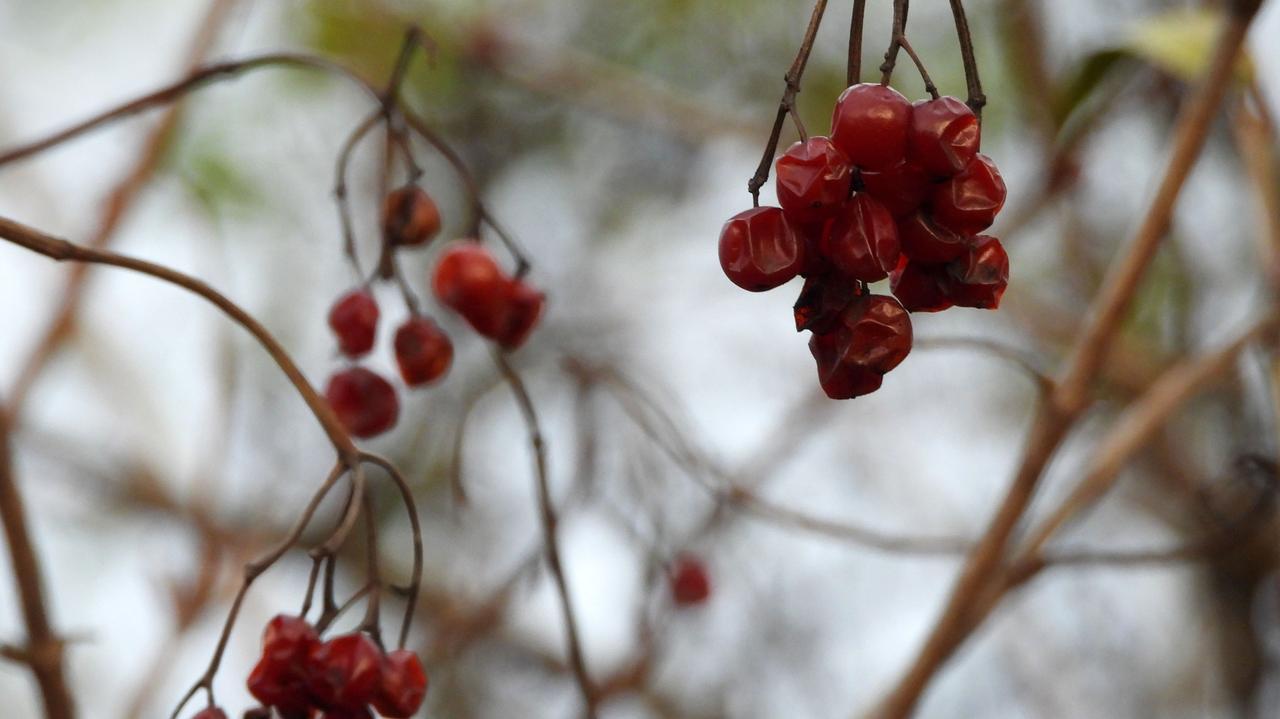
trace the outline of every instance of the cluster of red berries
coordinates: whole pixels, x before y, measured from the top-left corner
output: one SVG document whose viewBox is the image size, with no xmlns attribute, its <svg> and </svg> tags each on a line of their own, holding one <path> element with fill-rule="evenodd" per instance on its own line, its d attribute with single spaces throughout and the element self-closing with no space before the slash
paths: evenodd
<svg viewBox="0 0 1280 719">
<path fill-rule="evenodd" d="M 517 278 L 504 274 L 491 254 L 475 241 L 458 241 L 446 249 L 438 261 L 431 281 L 438 301 L 461 315 L 477 332 L 510 350 L 522 345 L 540 317 L 545 301 L 544 295 Z M 366 439 L 392 429 L 399 416 L 399 399 L 392 384 L 376 372 L 358 365 L 337 371 L 329 380 L 325 395 L 343 425 L 354 436 Z M 453 343 L 429 316 L 413 313 L 394 333 L 393 350 L 402 380 L 411 388 L 430 385 L 445 375 L 453 360 Z M 392 251 L 399 248 L 425 246 L 440 232 L 441 218 L 434 200 L 418 186 L 411 184 L 391 192 L 384 201 L 382 227 L 385 247 Z M 379 314 L 378 304 L 367 288 L 358 288 L 338 298 L 327 317 L 341 353 L 352 360 L 370 352 L 375 344 Z"/>
<path fill-rule="evenodd" d="M 263 705 L 258 714 L 269 717 L 272 709 L 283 719 L 312 719 L 319 711 L 321 719 L 367 719 L 373 716 L 371 709 L 381 716 L 394 719 L 411 717 L 418 711 L 426 694 L 428 679 L 416 654 L 404 649 L 384 653 L 373 640 L 363 633 L 344 634 L 322 642 L 316 631 L 304 618 L 280 614 L 269 622 L 264 633 L 261 657 L 249 676 L 247 683 L 249 691 Z M 219 719 L 221 711 L 211 707 L 219 714 L 197 714 L 195 719 Z"/>
<path fill-rule="evenodd" d="M 724 273 L 741 288 L 758 292 L 780 286 L 798 275 L 807 278 L 795 307 L 796 330 L 813 332 L 809 344 L 824 391 L 833 399 L 847 399 L 876 391 L 884 375 L 907 357 L 913 341 L 909 312 L 935 312 L 954 306 L 996 309 L 1008 282 L 1008 257 L 997 238 L 979 234 L 991 225 L 1005 201 L 1006 187 L 992 160 L 980 153 L 980 125 L 971 108 L 952 96 L 911 102 L 887 85 L 859 84 L 847 88 L 836 102 L 830 137 L 815 136 L 791 146 L 776 162 L 776 188 L 780 207 L 757 207 L 735 215 L 723 226 L 718 251 Z M 871 294 L 867 284 L 889 278 L 893 296 Z"/>
</svg>

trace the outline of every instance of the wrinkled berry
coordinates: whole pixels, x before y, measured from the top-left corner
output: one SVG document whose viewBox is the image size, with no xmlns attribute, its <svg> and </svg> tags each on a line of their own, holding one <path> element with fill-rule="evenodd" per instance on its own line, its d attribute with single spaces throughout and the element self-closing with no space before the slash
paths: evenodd
<svg viewBox="0 0 1280 719">
<path fill-rule="evenodd" d="M 912 108 L 906 98 L 890 87 L 865 83 L 851 86 L 844 91 L 837 101 L 833 115 L 831 136 L 833 142 L 849 159 L 855 167 L 875 171 L 887 169 L 903 161 L 905 156 L 908 130 Z"/>
<path fill-rule="evenodd" d="M 785 283 L 795 277 L 804 265 L 804 242 L 789 224 L 781 209 L 772 207 L 758 207 L 737 214 L 723 226 L 719 243 L 719 258 L 725 274 L 733 283 L 746 290 L 756 292 L 768 290 Z"/>
<path fill-rule="evenodd" d="M 384 239 L 392 245 L 411 246 L 426 244 L 437 235 L 441 228 L 441 215 L 435 202 L 423 189 L 415 185 L 407 185 L 389 193 L 384 200 L 382 212 L 382 226 Z"/>
<path fill-rule="evenodd" d="M 458 241 L 449 246 L 439 259 L 433 277 L 433 291 L 440 301 L 463 316 L 474 329 L 483 336 L 492 337 L 505 320 L 506 300 L 509 281 L 491 254 L 476 241 Z"/>
<path fill-rule="evenodd" d="M 922 100 L 914 103 L 908 135 L 908 155 L 931 176 L 942 178 L 949 177 L 962 171 L 974 157 L 980 147 L 980 126 L 974 113 L 966 104 L 954 97 L 946 96 L 931 100 Z"/>
<path fill-rule="evenodd" d="M 414 315 L 399 327 L 394 338 L 395 355 L 401 376 L 407 385 L 413 387 L 430 383 L 444 376 L 451 364 L 453 355 L 453 346 L 447 335 L 429 318 Z"/>
<path fill-rule="evenodd" d="M 507 284 L 504 295 L 506 304 L 504 316 L 492 338 L 506 349 L 514 349 L 524 344 L 539 320 L 545 306 L 545 295 L 521 280 L 512 280 Z"/>
<path fill-rule="evenodd" d="M 362 633 L 354 633 L 335 637 L 313 648 L 308 657 L 308 687 L 318 706 L 330 711 L 335 710 L 359 711 L 372 701 L 381 683 L 382 652 L 368 636 Z"/>
<path fill-rule="evenodd" d="M 1006 187 L 1000 174 L 992 161 L 984 155 L 978 153 L 961 172 L 935 188 L 930 199 L 932 216 L 938 224 L 962 235 L 974 235 L 989 227 L 1004 204 L 1006 193 Z"/>
<path fill-rule="evenodd" d="M 871 282 L 885 278 L 897 263 L 899 252 L 898 234 L 892 215 L 878 202 L 865 193 L 858 193 L 848 201 L 824 228 L 821 243 L 822 254 L 838 272 L 850 278 Z"/>
<path fill-rule="evenodd" d="M 849 195 L 851 179 L 849 161 L 832 143 L 828 137 L 814 136 L 803 142 L 796 142 L 775 164 L 776 187 L 779 203 L 789 219 L 798 224 L 819 222 L 839 207 Z"/>
<path fill-rule="evenodd" d="M 839 317 L 846 307 L 861 295 L 863 291 L 861 285 L 856 281 L 834 273 L 825 275 L 816 275 L 807 279 L 793 308 L 797 332 L 808 330 L 821 333 L 827 331 Z"/>
<path fill-rule="evenodd" d="M 912 329 L 908 313 L 894 298 L 878 295 L 868 295 L 851 304 L 827 332 L 812 334 L 809 345 L 817 365 L 820 383 L 826 393 L 833 399 L 846 399 L 867 394 L 879 388 L 881 381 L 879 377 L 896 367 L 909 353 L 912 343 Z"/>
<path fill-rule="evenodd" d="M 425 696 L 428 684 L 428 678 L 417 655 L 410 651 L 402 649 L 390 652 L 386 655 L 382 669 L 382 681 L 373 703 L 374 707 L 381 716 L 391 719 L 404 719 L 412 716 L 419 709 Z"/>
<path fill-rule="evenodd" d="M 907 259 L 904 255 L 899 265 L 891 275 L 891 292 L 909 312 L 935 312 L 947 309 L 955 305 L 950 295 L 953 282 L 945 265 L 924 263 Z"/>
<path fill-rule="evenodd" d="M 910 162 L 902 162 L 888 169 L 876 172 L 866 171 L 860 173 L 864 191 L 883 204 L 895 218 L 907 216 L 915 212 L 925 203 L 933 189 L 927 173 L 917 165 Z"/>
<path fill-rule="evenodd" d="M 340 351 L 350 357 L 357 357 L 366 353 L 373 347 L 379 315 L 379 310 L 376 301 L 370 293 L 364 290 L 354 290 L 339 298 L 329 312 L 328 322 L 338 340 Z"/>
<path fill-rule="evenodd" d="M 985 309 L 997 309 L 1007 286 L 1009 275 L 1009 258 L 998 239 L 983 235 L 975 238 L 972 246 L 967 253 L 947 266 L 947 271 L 953 281 L 949 293 L 957 306 Z"/>
<path fill-rule="evenodd" d="M 963 255 L 969 245 L 969 239 L 941 225 L 923 211 L 915 214 L 898 222 L 898 238 L 902 254 L 915 261 L 934 263 L 946 262 Z"/>
<path fill-rule="evenodd" d="M 342 425 L 353 435 L 360 438 L 367 438 L 383 433 L 395 425 L 399 410 L 397 394 L 391 384 L 374 372 L 361 367 L 352 367 L 334 374 L 330 379 L 326 389 L 326 397 Z"/>
</svg>

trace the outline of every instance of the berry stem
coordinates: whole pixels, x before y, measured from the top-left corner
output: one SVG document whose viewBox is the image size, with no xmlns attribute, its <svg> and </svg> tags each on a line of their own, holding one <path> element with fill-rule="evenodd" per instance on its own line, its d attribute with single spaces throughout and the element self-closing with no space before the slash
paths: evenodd
<svg viewBox="0 0 1280 719">
<path fill-rule="evenodd" d="M 529 432 L 529 439 L 535 461 L 538 505 L 543 535 L 545 556 L 555 583 L 566 630 L 570 664 L 585 705 L 585 716 L 589 719 L 597 718 L 597 697 L 587 670 L 581 646 L 577 622 L 567 584 L 558 535 L 558 516 L 552 498 L 547 468 L 545 446 L 534 404 L 520 376 L 510 364 L 504 352 L 494 351 L 495 362 L 514 395 Z"/>
<path fill-rule="evenodd" d="M 796 125 L 803 137 L 804 131 L 795 108 L 795 97 L 799 93 L 801 80 L 814 44 L 815 38 L 827 5 L 827 0 L 817 0 L 798 53 L 785 77 L 785 88 L 764 153 L 755 173 L 748 183 L 748 189 L 753 198 L 753 205 L 759 207 L 759 191 L 768 180 L 772 163 L 780 139 L 782 127 L 788 115 L 792 116 Z"/>
<path fill-rule="evenodd" d="M 982 89 L 971 33 L 964 8 L 961 0 L 949 0 L 954 18 L 965 73 L 968 95 L 967 104 L 981 122 L 982 117 L 982 110 L 987 101 Z"/>
<path fill-rule="evenodd" d="M 850 27 L 846 81 L 846 87 L 856 84 L 860 81 L 863 32 L 866 0 L 855 0 L 853 4 Z"/>
<path fill-rule="evenodd" d="M 927 70 L 924 64 L 904 34 L 903 36 L 898 39 L 898 43 L 907 53 L 915 65 L 924 83 L 926 92 L 930 95 L 931 99 L 939 99 L 940 95 Z"/>
<path fill-rule="evenodd" d="M 358 281 L 364 276 L 356 249 L 346 178 L 350 158 L 356 146 L 373 128 L 379 120 L 380 112 L 376 111 L 367 116 L 347 137 L 339 153 L 336 165 L 333 192 L 343 236 L 343 249 Z"/>
<path fill-rule="evenodd" d="M 880 68 L 882 74 L 880 84 L 887 86 L 891 79 L 893 71 L 896 65 L 897 54 L 904 38 L 907 18 L 909 7 L 908 0 L 894 0 L 892 28 L 892 37 L 889 46 L 884 55 L 884 60 Z"/>
<path fill-rule="evenodd" d="M 422 529 L 411 489 L 408 482 L 400 470 L 390 461 L 378 455 L 363 452 L 360 457 L 361 461 L 371 463 L 383 469 L 392 479 L 400 493 L 408 518 L 412 534 L 413 548 L 413 563 L 410 582 L 406 590 L 407 597 L 404 617 L 398 639 L 398 648 L 404 648 L 407 642 L 408 634 L 420 591 L 424 559 Z"/>
</svg>

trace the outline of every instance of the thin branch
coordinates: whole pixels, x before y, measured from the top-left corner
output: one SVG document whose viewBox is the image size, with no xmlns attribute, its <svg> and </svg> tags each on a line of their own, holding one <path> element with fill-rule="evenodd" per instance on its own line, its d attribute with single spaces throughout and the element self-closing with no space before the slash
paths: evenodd
<svg viewBox="0 0 1280 719">
<path fill-rule="evenodd" d="M 884 55 L 884 59 L 880 67 L 881 75 L 880 84 L 888 86 L 895 68 L 898 50 L 902 46 L 902 42 L 905 38 L 905 31 L 909 5 L 908 0 L 893 0 L 893 10 L 892 35 L 890 44 Z"/>
<path fill-rule="evenodd" d="M 413 559 L 410 582 L 406 592 L 406 609 L 398 639 L 399 648 L 405 648 L 412 619 L 415 612 L 421 585 L 423 565 L 423 542 L 420 521 L 410 486 L 404 476 L 392 462 L 378 455 L 370 453 L 361 453 L 361 461 L 372 463 L 381 468 L 390 476 L 399 491 L 407 513 L 413 537 Z"/>
<path fill-rule="evenodd" d="M 942 613 L 910 667 L 872 715 L 883 719 L 909 716 L 935 674 L 976 626 L 972 606 L 985 600 L 1009 540 L 1034 495 L 1042 473 L 1076 419 L 1088 404 L 1090 389 L 1141 278 L 1163 236 L 1178 195 L 1205 142 L 1210 122 L 1229 84 L 1236 57 L 1242 45 L 1253 14 L 1233 14 L 1218 39 L 1212 59 L 1194 93 L 1182 111 L 1173 140 L 1173 153 L 1158 191 L 1127 254 L 1116 265 L 1092 307 L 1091 320 L 1076 342 L 1076 350 L 1051 401 L 1042 404 L 1033 422 L 1020 465 L 1001 504 L 961 572 Z"/>
<path fill-rule="evenodd" d="M 589 719 L 597 717 L 597 697 L 589 676 L 582 651 L 577 621 L 567 583 L 558 536 L 558 518 L 551 495 L 544 442 L 535 408 L 523 381 L 502 352 L 494 351 L 495 363 L 514 394 L 528 429 L 530 444 L 535 457 L 538 504 L 547 561 L 554 580 L 566 629 L 569 659 L 578 687 L 586 705 L 585 712 Z"/>
<path fill-rule="evenodd" d="M 15 480 L 8 422 L 0 411 L 0 522 L 3 526 L 11 565 L 27 635 L 26 644 L 15 659 L 28 664 L 36 680 L 48 719 L 71 719 L 75 714 L 74 703 L 66 683 L 63 671 L 63 641 L 54 630 L 48 615 L 42 567 L 29 530 L 24 500 Z"/>
<path fill-rule="evenodd" d="M 358 279 L 364 276 L 356 248 L 346 177 L 350 158 L 356 146 L 375 126 L 382 115 L 381 109 L 372 112 L 352 130 L 344 142 L 337 159 L 333 192 L 343 236 L 343 250 L 352 266 Z"/>
<path fill-rule="evenodd" d="M 899 45 L 905 50 L 917 69 L 924 83 L 926 93 L 933 99 L 939 99 L 939 93 L 936 86 L 932 80 L 923 62 L 907 39 L 905 35 L 899 40 Z"/>
<path fill-rule="evenodd" d="M 967 104 L 981 122 L 983 109 L 988 99 L 983 92 L 976 59 L 971 32 L 966 15 L 962 0 L 950 0 L 964 67 L 968 94 Z"/>
<path fill-rule="evenodd" d="M 784 79 L 786 84 L 771 133 L 760 162 L 755 173 L 748 183 L 748 189 L 753 198 L 753 204 L 759 206 L 759 191 L 767 181 L 781 135 L 782 127 L 788 115 L 798 119 L 795 108 L 795 99 L 800 90 L 800 83 L 814 44 L 815 38 L 827 5 L 827 0 L 817 0 L 798 53 Z"/>
<path fill-rule="evenodd" d="M 854 0 L 851 16 L 846 79 L 846 86 L 851 86 L 860 82 L 862 46 L 866 0 Z"/>
</svg>

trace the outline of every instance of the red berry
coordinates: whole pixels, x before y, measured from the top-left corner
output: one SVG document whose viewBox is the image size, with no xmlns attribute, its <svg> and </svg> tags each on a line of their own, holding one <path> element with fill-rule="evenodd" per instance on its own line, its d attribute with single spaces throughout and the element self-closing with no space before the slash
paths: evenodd
<svg viewBox="0 0 1280 719">
<path fill-rule="evenodd" d="M 954 97 L 947 96 L 931 100 L 922 100 L 914 103 L 908 138 L 908 155 L 921 167 L 933 177 L 949 177 L 962 171 L 974 157 L 980 147 L 980 126 L 975 115 L 967 105 Z"/>
<path fill-rule="evenodd" d="M 209 707 L 200 711 L 193 716 L 192 719 L 227 719 L 227 715 L 219 707 Z"/>
<path fill-rule="evenodd" d="M 922 210 L 898 223 L 898 236 L 902 254 L 915 261 L 934 263 L 946 262 L 963 255 L 969 245 L 969 239 L 942 226 Z"/>
<path fill-rule="evenodd" d="M 910 215 L 920 208 L 928 198 L 933 188 L 927 173 L 917 165 L 909 161 L 905 161 L 888 169 L 876 172 L 864 171 L 860 173 L 864 191 L 883 204 L 895 218 Z"/>
<path fill-rule="evenodd" d="M 849 196 L 851 179 L 849 161 L 825 136 L 814 136 L 803 142 L 796 142 L 776 163 L 776 186 L 779 203 L 789 219 L 796 223 L 808 223 L 819 222 L 842 204 Z"/>
<path fill-rule="evenodd" d="M 262 656 L 282 665 L 301 668 L 308 653 L 319 641 L 316 631 L 304 618 L 282 614 L 271 619 L 264 630 Z"/>
<path fill-rule="evenodd" d="M 983 235 L 975 238 L 972 246 L 965 256 L 947 265 L 947 272 L 953 280 L 950 293 L 956 305 L 984 309 L 996 309 L 1007 286 L 1009 274 L 1009 258 L 998 239 Z"/>
<path fill-rule="evenodd" d="M 707 569 L 701 560 L 691 555 L 682 555 L 676 558 L 669 570 L 669 579 L 673 598 L 676 604 L 682 606 L 688 606 L 700 604 L 706 601 L 710 596 L 711 588 Z"/>
<path fill-rule="evenodd" d="M 505 289 L 506 309 L 504 318 L 492 338 L 506 349 L 514 349 L 520 346 L 527 340 L 542 314 L 545 304 L 545 295 L 520 280 L 511 280 Z"/>
<path fill-rule="evenodd" d="M 824 228 L 821 243 L 822 255 L 827 258 L 838 272 L 850 278 L 870 282 L 885 278 L 897 263 L 899 252 L 898 234 L 892 215 L 878 202 L 865 193 L 856 193 Z"/>
<path fill-rule="evenodd" d="M 932 216 L 938 223 L 959 234 L 974 235 L 989 227 L 1004 204 L 1006 193 L 1006 187 L 998 170 L 990 158 L 978 153 L 964 170 L 935 188 L 931 197 Z"/>
<path fill-rule="evenodd" d="M 833 273 L 826 275 L 816 275 L 807 279 L 794 306 L 794 315 L 797 332 L 808 330 L 821 333 L 828 330 L 835 322 L 846 307 L 862 294 L 862 288 L 857 281 Z"/>
<path fill-rule="evenodd" d="M 412 387 L 430 383 L 442 377 L 449 369 L 453 355 L 453 346 L 447 335 L 428 317 L 413 316 L 397 329 L 394 339 L 395 357 L 402 377 L 407 385 Z"/>
<path fill-rule="evenodd" d="M 331 709 L 326 711 L 320 715 L 319 719 L 373 719 L 373 715 L 367 707 L 357 707 L 359 708 L 339 709 Z"/>
<path fill-rule="evenodd" d="M 373 702 L 373 706 L 379 714 L 390 719 L 404 719 L 412 716 L 420 708 L 427 689 L 428 679 L 417 655 L 409 650 L 402 649 L 387 653 L 383 664 L 381 685 Z"/>
<path fill-rule="evenodd" d="M 826 332 L 813 334 L 808 344 L 817 364 L 820 382 L 825 392 L 833 399 L 846 399 L 867 394 L 879 388 L 882 375 L 896 367 L 908 354 L 912 344 L 912 328 L 907 311 L 894 298 L 878 295 L 867 295 L 846 308 L 835 325 Z"/>
<path fill-rule="evenodd" d="M 804 265 L 805 243 L 787 221 L 782 210 L 774 207 L 757 207 L 737 214 L 724 224 L 719 241 L 719 259 L 726 276 L 735 284 L 744 289 L 755 292 L 768 290 L 785 283 L 795 277 Z"/>
<path fill-rule="evenodd" d="M 379 313 L 376 301 L 370 293 L 364 290 L 354 290 L 341 297 L 330 310 L 328 320 L 330 326 L 337 337 L 341 352 L 350 357 L 357 357 L 368 352 L 374 344 Z"/>
<path fill-rule="evenodd" d="M 307 685 L 318 706 L 328 710 L 342 710 L 355 711 L 364 708 L 374 697 L 381 683 L 382 652 L 368 636 L 362 633 L 355 633 L 335 637 L 313 648 L 308 657 Z"/>
<path fill-rule="evenodd" d="M 267 657 L 262 657 L 252 670 L 246 682 L 249 693 L 265 706 L 274 707 L 282 716 L 307 718 L 311 716 L 311 699 L 304 671 L 297 671 L 292 667 L 275 662 Z"/>
<path fill-rule="evenodd" d="M 352 367 L 334 374 L 330 379 L 326 389 L 326 398 L 334 410 L 343 426 L 352 434 L 360 438 L 367 438 L 383 433 L 395 425 L 398 417 L 398 399 L 394 388 L 378 374 L 362 367 Z"/>
<path fill-rule="evenodd" d="M 852 85 L 842 93 L 836 104 L 833 116 L 831 137 L 833 142 L 849 159 L 854 166 L 871 171 L 885 170 L 903 161 L 906 152 L 907 134 L 912 107 L 906 98 L 890 87 L 867 83 Z"/>
<path fill-rule="evenodd" d="M 389 193 L 384 200 L 382 214 L 382 225 L 384 240 L 393 245 L 410 246 L 427 244 L 441 230 L 441 217 L 438 207 L 429 194 L 416 185 L 407 185 Z"/>
<path fill-rule="evenodd" d="M 891 289 L 894 295 L 909 312 L 936 312 L 951 308 L 954 303 L 951 296 L 953 282 L 947 271 L 947 265 L 922 263 L 914 260 L 908 260 L 904 255 L 899 265 L 891 275 Z"/>
</svg>

